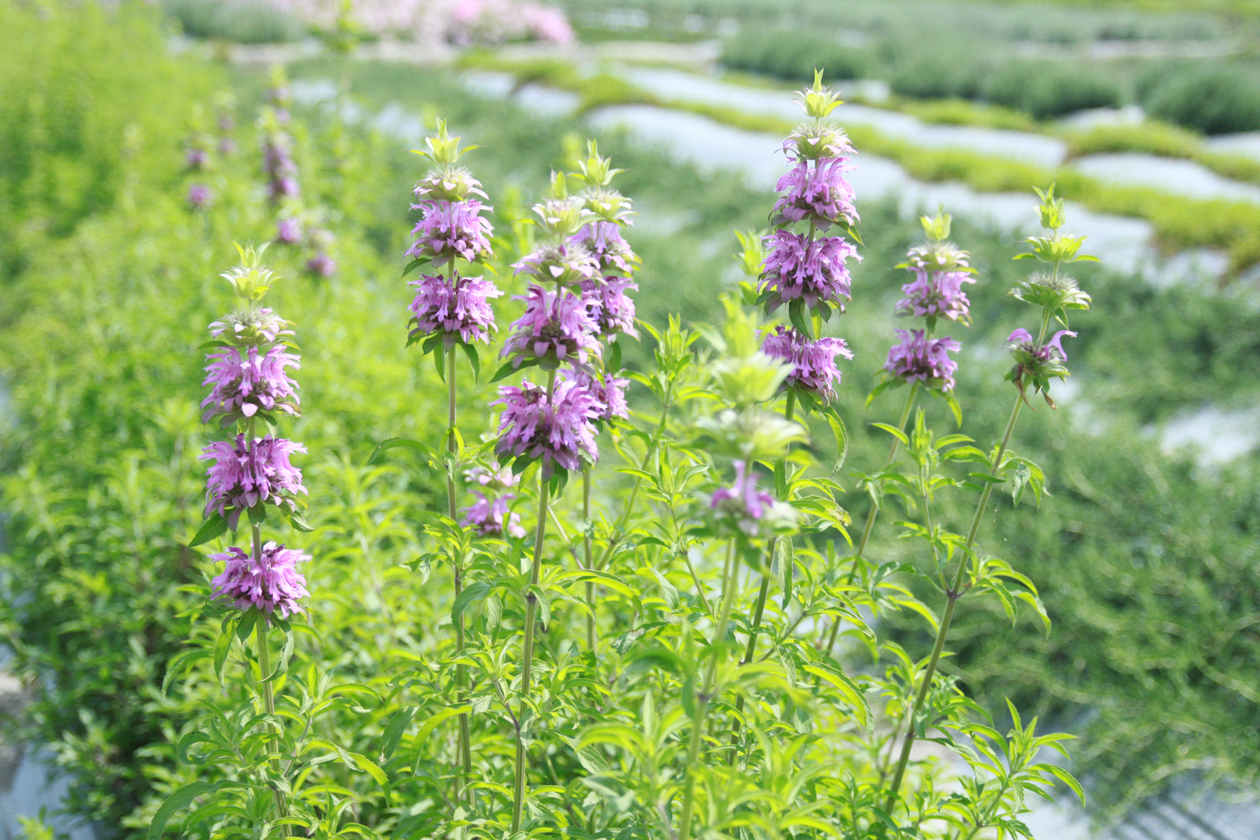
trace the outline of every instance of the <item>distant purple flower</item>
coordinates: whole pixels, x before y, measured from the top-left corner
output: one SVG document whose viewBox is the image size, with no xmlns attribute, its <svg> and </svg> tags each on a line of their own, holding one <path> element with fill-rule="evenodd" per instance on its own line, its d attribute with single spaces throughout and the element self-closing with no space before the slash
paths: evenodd
<svg viewBox="0 0 1260 840">
<path fill-rule="evenodd" d="M 441 275 L 435 276 L 422 275 L 420 279 L 409 283 L 418 292 L 409 307 L 415 326 L 410 333 L 411 338 L 441 332 L 448 348 L 458 341 L 467 344 L 477 341 L 488 343 L 496 327 L 490 299 L 500 297 L 504 293 L 491 282 L 478 277 L 463 277 L 456 275 L 452 282 Z"/>
<path fill-rule="evenodd" d="M 216 463 L 208 469 L 206 516 L 215 511 L 227 518 L 230 527 L 235 528 L 242 511 L 262 502 L 269 502 L 293 510 L 293 495 L 307 492 L 302 484 L 301 471 L 289 463 L 290 454 L 306 452 L 305 446 L 286 439 L 277 439 L 270 436 L 255 439 L 251 445 L 247 445 L 244 434 L 238 434 L 233 442 L 220 441 L 208 444 L 199 460 L 213 459 Z"/>
<path fill-rule="evenodd" d="M 757 475 L 747 469 L 744 461 L 737 459 L 734 463 L 736 475 L 733 485 L 729 487 L 721 487 L 715 491 L 711 499 L 710 508 L 715 511 L 720 520 L 726 520 L 738 530 L 749 536 L 757 537 L 759 530 L 759 522 L 776 501 L 769 493 L 757 489 Z"/>
<path fill-rule="evenodd" d="M 203 148 L 197 147 L 193 147 L 188 150 L 185 161 L 187 169 L 193 171 L 199 171 L 205 168 L 209 161 L 208 153 Z"/>
<path fill-rule="evenodd" d="M 279 203 L 282 199 L 298 197 L 300 190 L 296 179 L 297 169 L 289 154 L 287 135 L 281 134 L 267 135 L 263 142 L 264 170 L 268 177 L 267 196 L 272 203 Z"/>
<path fill-rule="evenodd" d="M 623 333 L 637 338 L 638 334 L 634 326 L 636 313 L 635 303 L 625 292 L 638 289 L 638 285 L 627 278 L 611 276 L 604 278 L 602 283 L 596 279 L 581 282 L 582 299 L 596 327 L 599 337 L 606 337 L 618 333 Z"/>
<path fill-rule="evenodd" d="M 570 377 L 593 398 L 598 418 L 606 421 L 615 418 L 627 418 L 629 411 L 624 392 L 630 381 L 605 372 L 603 377 L 597 377 L 581 369 L 575 369 Z"/>
<path fill-rule="evenodd" d="M 473 197 L 463 201 L 427 200 L 411 206 L 422 211 L 422 217 L 413 230 L 414 243 L 405 254 L 410 257 L 430 257 L 434 266 L 441 266 L 457 256 L 469 261 L 494 254 L 488 236 L 492 233 L 491 223 L 479 213 L 490 209 Z"/>
<path fill-rule="evenodd" d="M 320 277 L 330 277 L 336 274 L 337 270 L 337 264 L 331 256 L 324 252 L 320 251 L 315 254 L 306 262 L 305 267 L 306 271 L 311 274 Z"/>
<path fill-rule="evenodd" d="M 292 245 L 298 244 L 302 238 L 302 230 L 300 222 L 297 218 L 291 217 L 278 219 L 275 240 L 281 244 Z"/>
<path fill-rule="evenodd" d="M 509 493 L 490 498 L 480 491 L 472 490 L 477 499 L 474 504 L 462 510 L 464 524 L 475 528 L 479 535 L 485 537 L 502 537 L 504 532 L 513 537 L 523 537 L 527 533 L 520 523 L 519 514 L 509 512 L 508 503 L 515 498 L 514 494 Z"/>
<path fill-rule="evenodd" d="M 786 381 L 786 385 L 799 387 L 816 395 L 823 400 L 828 402 L 835 398 L 835 385 L 841 380 L 841 374 L 835 365 L 835 357 L 840 356 L 850 360 L 854 356 L 842 339 L 829 337 L 812 340 L 795 330 L 778 326 L 774 334 L 766 336 L 761 350 L 767 355 L 787 361 L 793 368 Z"/>
<path fill-rule="evenodd" d="M 537 285 L 531 285 L 526 295 L 512 298 L 527 301 L 525 315 L 512 324 L 514 331 L 501 352 L 502 357 L 511 357 L 516 366 L 527 360 L 536 360 L 546 369 L 553 369 L 564 363 L 585 364 L 589 354 L 599 355 L 601 348 L 596 336 L 596 326 L 581 298 L 564 289 L 548 291 Z"/>
<path fill-rule="evenodd" d="M 210 203 L 212 196 L 211 192 L 208 187 L 202 184 L 194 184 L 188 189 L 187 199 L 188 203 L 192 209 L 197 210 L 204 209 Z"/>
<path fill-rule="evenodd" d="M 284 176 L 272 180 L 268 183 L 267 190 L 267 197 L 272 203 L 277 203 L 286 198 L 296 198 L 300 193 L 300 189 L 296 180 L 292 177 Z"/>
<path fill-rule="evenodd" d="M 583 225 L 568 241 L 575 244 L 585 244 L 596 261 L 601 274 L 628 277 L 634 270 L 633 264 L 638 258 L 623 238 L 620 225 L 613 222 L 597 221 Z"/>
<path fill-rule="evenodd" d="M 762 288 L 772 292 L 768 307 L 771 312 L 784 303 L 801 297 L 812 310 L 823 302 L 843 312 L 845 301 L 851 297 L 851 280 L 846 261 L 850 256 L 861 261 L 854 245 L 841 237 L 820 237 L 810 243 L 808 237 L 790 230 L 779 230 L 767 238 L 770 248 L 763 267 Z"/>
<path fill-rule="evenodd" d="M 269 541 L 262 548 L 258 562 L 249 554 L 240 548 L 232 547 L 227 552 L 209 555 L 211 560 L 226 563 L 225 570 L 212 580 L 212 599 L 230 599 L 239 610 L 256 608 L 269 615 L 277 612 L 283 620 L 302 610 L 297 600 L 309 596 L 304 576 L 297 571 L 296 564 L 311 559 L 301 551 L 288 549 Z"/>
<path fill-rule="evenodd" d="M 584 281 L 597 281 L 600 277 L 599 264 L 585 243 L 574 242 L 567 245 L 551 243 L 541 245 L 531 253 L 513 266 L 517 274 L 532 275 L 544 281 L 551 281 L 561 285 L 578 284 Z"/>
<path fill-rule="evenodd" d="M 237 152 L 237 145 L 235 141 L 230 138 L 223 138 L 219 140 L 217 147 L 218 153 L 223 157 L 231 157 Z"/>
<path fill-rule="evenodd" d="M 957 368 L 957 362 L 948 356 L 948 352 L 957 351 L 961 345 L 950 337 L 932 340 L 926 337 L 924 330 L 909 331 L 899 329 L 895 331 L 902 342 L 891 349 L 884 370 L 908 382 L 920 382 L 929 387 L 938 387 L 943 391 L 951 391 L 955 386 L 954 374 Z"/>
<path fill-rule="evenodd" d="M 976 282 L 968 273 L 959 271 L 950 272 L 930 271 L 912 265 L 909 270 L 914 274 L 916 280 L 902 286 L 902 292 L 906 297 L 896 303 L 896 315 L 912 315 L 916 317 L 941 317 L 966 323 L 969 319 L 970 301 L 962 289 L 963 284 Z"/>
<path fill-rule="evenodd" d="M 553 398 L 549 404 L 545 388 L 533 385 L 527 381 L 520 387 L 500 387 L 501 398 L 492 405 L 503 405 L 496 451 L 500 458 L 525 457 L 541 461 L 544 477 L 550 477 L 556 467 L 568 470 L 578 470 L 586 463 L 594 463 L 598 458 L 594 422 L 598 417 L 598 408 L 593 397 L 574 381 L 557 378 Z"/>
<path fill-rule="evenodd" d="M 202 386 L 212 386 L 211 392 L 200 405 L 204 410 L 202 418 L 204 424 L 217 415 L 240 412 L 244 417 L 253 417 L 259 410 L 268 412 L 279 410 L 294 415 L 298 413 L 299 401 L 296 391 L 297 385 L 285 372 L 285 368 L 300 368 L 299 357 L 282 346 L 273 346 L 260 356 L 259 347 L 250 345 L 242 356 L 242 349 L 235 347 L 221 347 L 207 355 L 206 377 Z"/>
<path fill-rule="evenodd" d="M 780 222 L 794 222 L 811 218 L 825 230 L 831 223 L 843 220 L 851 225 L 859 219 L 853 203 L 855 197 L 853 189 L 843 177 L 845 172 L 853 169 L 845 157 L 817 160 L 812 168 L 806 159 L 799 160 L 792 170 L 779 179 L 775 190 L 785 193 L 775 202 L 774 210 Z"/>
</svg>

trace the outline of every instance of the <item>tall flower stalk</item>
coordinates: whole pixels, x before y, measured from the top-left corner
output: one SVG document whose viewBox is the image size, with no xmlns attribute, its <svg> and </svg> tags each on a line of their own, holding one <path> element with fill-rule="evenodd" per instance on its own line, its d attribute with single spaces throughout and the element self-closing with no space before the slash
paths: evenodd
<svg viewBox="0 0 1260 840">
<path fill-rule="evenodd" d="M 309 595 L 297 564 L 309 559 L 304 553 L 273 542 L 263 542 L 262 529 L 270 508 L 287 517 L 298 530 L 309 530 L 300 512 L 305 491 L 300 470 L 289 463 L 290 454 L 306 452 L 300 444 L 270 435 L 256 436 L 259 419 L 273 427 L 280 414 L 299 415 L 300 407 L 296 384 L 286 370 L 301 367 L 290 324 L 258 304 L 275 279 L 261 263 L 261 251 L 238 248 L 242 264 L 223 275 L 244 305 L 212 324 L 204 385 L 212 390 L 202 402 L 203 422 L 217 421 L 220 429 L 243 429 L 230 440 L 210 443 L 201 458 L 215 461 L 208 471 L 206 522 L 190 545 L 201 544 L 239 526 L 243 513 L 250 523 L 250 551 L 233 547 L 210 558 L 224 563 L 224 571 L 213 579 L 212 599 L 227 601 L 242 613 L 237 623 L 253 623 L 259 672 L 258 687 L 266 714 L 274 718 L 276 710 L 268 631 L 274 622 L 287 629 L 287 618 L 302 610 L 299 601 Z M 267 748 L 271 773 L 278 781 L 282 773 L 278 738 L 270 737 Z M 289 815 L 283 786 L 271 783 L 277 818 Z"/>
<path fill-rule="evenodd" d="M 597 461 L 596 424 L 604 417 L 613 398 L 593 377 L 592 362 L 602 356 L 594 316 L 583 300 L 584 283 L 602 284 L 599 262 L 586 242 L 574 236 L 584 225 L 596 221 L 586 209 L 586 199 L 569 195 L 564 174 L 553 174 L 550 197 L 533 208 L 544 236 L 537 248 L 515 265 L 516 273 L 534 278 L 525 295 L 514 298 L 526 302 L 525 314 L 515 322 L 502 354 L 507 360 L 496 379 L 523 368 L 537 366 L 548 374 L 545 388 L 524 381 L 520 387 L 505 386 L 500 389 L 502 410 L 496 452 L 502 462 L 512 461 L 516 473 L 535 463 L 539 465 L 539 502 L 531 570 L 524 597 L 526 608 L 522 646 L 520 712 L 516 717 L 512 821 L 512 832 L 520 830 L 527 791 L 528 752 L 521 723 L 530 704 L 538 588 L 544 557 L 547 518 L 552 495 L 565 485 L 569 472 L 580 472 Z"/>
<path fill-rule="evenodd" d="M 904 297 L 895 304 L 895 316 L 924 318 L 923 330 L 896 330 L 901 342 L 890 349 L 883 382 L 872 392 L 868 404 L 887 389 L 909 385 L 906 400 L 895 428 L 903 436 L 918 396 L 925 391 L 945 399 L 956 409 L 952 394 L 957 363 L 948 355 L 961 347 L 952 337 L 932 338 L 940 319 L 965 325 L 970 323 L 970 302 L 963 290 L 963 285 L 975 282 L 969 254 L 949 242 L 951 217 L 942 210 L 934 217 L 922 216 L 920 220 L 928 240 L 928 244 L 911 248 L 905 261 L 898 266 L 909 271 L 915 279 L 901 287 Z M 876 478 L 869 484 L 871 503 L 854 552 L 846 586 L 851 586 L 860 573 L 864 573 L 866 553 L 875 524 L 881 510 L 885 480 Z M 881 473 L 886 472 L 896 460 L 901 443 L 900 434 L 894 434 Z M 832 622 L 823 650 L 828 655 L 833 651 L 841 622 L 837 619 Z"/>
<path fill-rule="evenodd" d="M 1040 214 L 1045 234 L 1029 238 L 1030 251 L 1017 255 L 1014 259 L 1031 258 L 1049 267 L 1049 273 L 1038 272 L 1015 286 L 1010 293 L 1023 302 L 1040 307 L 1040 328 L 1035 342 L 1025 329 L 1016 330 L 1008 340 L 1016 364 L 1006 378 L 1016 384 L 1018 392 L 1003 435 L 986 465 L 988 475 L 1001 477 L 1006 472 L 1008 447 L 1030 387 L 1043 394 L 1050 407 L 1055 406 L 1049 396 L 1050 379 L 1067 377 L 1066 356 L 1060 344 L 1064 335 L 1076 335 L 1064 329 L 1047 345 L 1046 338 L 1051 322 L 1057 318 L 1066 327 L 1066 312 L 1070 309 L 1089 309 L 1090 297 L 1078 289 L 1076 281 L 1062 274 L 1063 264 L 1080 261 L 1096 261 L 1095 257 L 1077 253 L 1085 238 L 1063 235 L 1064 213 L 1063 200 L 1055 196 L 1053 184 L 1046 192 L 1037 191 L 1042 200 Z M 974 549 L 984 515 L 991 498 L 995 482 L 985 481 L 965 539 L 957 569 L 946 592 L 946 609 L 940 621 L 935 642 L 912 707 L 908 712 L 906 730 L 884 807 L 890 815 L 897 801 L 918 728 L 916 724 L 930 692 L 958 602 L 968 591 L 967 572 L 973 568 Z"/>
<path fill-rule="evenodd" d="M 411 206 L 422 214 L 413 231 L 413 242 L 405 255 L 412 258 L 403 274 L 420 269 L 420 279 L 410 282 L 416 293 L 408 309 L 411 314 L 408 345 L 419 343 L 424 354 L 434 354 L 435 367 L 447 386 L 447 410 L 445 475 L 450 528 L 459 526 L 457 475 L 462 454 L 458 429 L 457 348 L 465 352 L 475 375 L 481 366 L 476 344 L 489 342 L 496 328 L 490 301 L 504 294 L 490 281 L 469 274 L 493 257 L 490 222 L 482 215 L 492 209 L 482 201 L 487 197 L 480 184 L 458 161 L 469 148 L 461 148 L 461 137 L 450 135 L 444 121 L 439 120 L 437 134 L 426 139 L 426 149 L 415 151 L 434 165 L 413 191 L 418 202 Z M 468 713 L 458 715 L 456 799 L 464 798 L 472 768 L 470 723 Z M 451 550 L 449 559 L 452 568 L 454 592 L 457 601 L 464 590 L 465 559 L 461 551 Z M 454 617 L 457 657 L 462 657 L 466 646 L 466 627 L 462 612 Z M 456 688 L 461 700 L 467 689 L 467 675 L 462 664 L 455 667 Z M 468 273 L 461 274 L 456 265 L 462 260 L 467 263 Z"/>
</svg>

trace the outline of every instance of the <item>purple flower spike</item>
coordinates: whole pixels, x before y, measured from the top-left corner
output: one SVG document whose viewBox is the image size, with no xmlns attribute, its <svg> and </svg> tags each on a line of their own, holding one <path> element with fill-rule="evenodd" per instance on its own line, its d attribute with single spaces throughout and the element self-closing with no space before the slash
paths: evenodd
<svg viewBox="0 0 1260 840">
<path fill-rule="evenodd" d="M 633 300 L 625 292 L 638 289 L 638 285 L 629 279 L 618 277 L 605 277 L 602 283 L 594 280 L 581 282 L 582 300 L 596 326 L 597 332 L 601 338 L 621 333 L 637 338 L 638 334 L 635 328 L 636 307 Z"/>
<path fill-rule="evenodd" d="M 238 434 L 234 442 L 221 441 L 208 444 L 199 460 L 215 459 L 215 464 L 208 469 L 206 516 L 214 511 L 227 518 L 229 527 L 235 529 L 242 510 L 267 501 L 293 511 L 295 507 L 292 497 L 298 493 L 305 494 L 301 471 L 289 463 L 290 454 L 306 452 L 305 446 L 286 439 L 276 439 L 269 436 L 255 439 L 251 445 L 246 445 L 245 434 Z"/>
<path fill-rule="evenodd" d="M 630 381 L 606 373 L 602 379 L 578 368 L 572 375 L 572 379 L 591 396 L 595 404 L 595 409 L 599 419 L 607 421 L 616 418 L 627 418 L 629 411 L 624 392 Z"/>
<path fill-rule="evenodd" d="M 932 340 L 926 337 L 925 331 L 910 331 L 897 329 L 896 332 L 902 342 L 891 349 L 884 369 L 889 373 L 908 382 L 921 382 L 926 386 L 947 392 L 952 390 L 955 384 L 954 375 L 958 363 L 947 354 L 959 349 L 961 345 L 950 337 Z"/>
<path fill-rule="evenodd" d="M 916 317 L 941 317 L 956 321 L 968 322 L 970 301 L 962 289 L 962 284 L 977 282 L 966 272 L 930 271 L 921 267 L 913 266 L 909 269 L 914 275 L 916 280 L 902 286 L 902 292 L 905 297 L 896 304 L 896 315 L 912 315 Z"/>
<path fill-rule="evenodd" d="M 275 237 L 275 241 L 287 245 L 294 245 L 299 243 L 302 238 L 302 230 L 300 222 L 297 218 L 290 217 L 280 219 L 277 223 L 277 232 Z"/>
<path fill-rule="evenodd" d="M 639 259 L 623 238 L 620 225 L 613 222 L 597 221 L 585 225 L 570 238 L 569 242 L 585 244 L 596 261 L 602 274 L 628 277 L 634 270 L 633 264 Z"/>
<path fill-rule="evenodd" d="M 186 168 L 191 171 L 200 171 L 205 168 L 209 162 L 209 157 L 207 152 L 201 148 L 194 147 L 189 149 L 186 155 Z"/>
<path fill-rule="evenodd" d="M 480 536 L 501 538 L 505 532 L 510 536 L 518 538 L 525 536 L 526 532 L 520 523 L 519 514 L 509 512 L 508 502 L 516 498 L 514 494 L 509 493 L 490 499 L 481 491 L 472 490 L 478 501 L 463 510 L 463 523 L 475 529 Z"/>
<path fill-rule="evenodd" d="M 333 258 L 323 251 L 317 253 L 306 262 L 305 267 L 306 271 L 314 276 L 323 277 L 330 277 L 336 274 L 337 270 L 337 264 Z"/>
<path fill-rule="evenodd" d="M 557 378 L 553 398 L 549 403 L 545 388 L 525 382 L 521 388 L 500 387 L 501 399 L 491 404 L 504 406 L 500 422 L 496 451 L 501 458 L 525 457 L 542 462 L 544 478 L 550 478 L 556 467 L 567 470 L 575 470 L 598 461 L 594 422 L 598 417 L 598 407 L 592 396 L 575 381 Z"/>
<path fill-rule="evenodd" d="M 775 203 L 776 223 L 794 222 L 810 218 L 823 229 L 842 220 L 851 226 L 858 221 L 858 214 L 853 204 L 855 196 L 853 189 L 843 177 L 844 173 L 853 169 L 846 159 L 837 157 L 817 161 L 813 168 L 806 159 L 799 160 L 791 171 L 781 177 L 776 186 L 776 190 L 784 193 Z"/>
<path fill-rule="evenodd" d="M 763 266 L 762 287 L 772 293 L 768 302 L 770 313 L 784 303 L 801 297 L 812 310 L 822 302 L 843 311 L 845 301 L 851 297 L 851 278 L 845 261 L 851 257 L 861 261 L 854 245 L 840 237 L 822 237 L 810 243 L 807 237 L 789 230 L 781 230 L 766 238 L 771 248 Z"/>
<path fill-rule="evenodd" d="M 202 386 L 212 386 L 211 392 L 200 405 L 204 410 L 201 422 L 206 423 L 215 416 L 239 413 L 246 418 L 251 417 L 261 410 L 267 412 L 279 410 L 295 416 L 298 412 L 299 401 L 296 391 L 297 385 L 285 372 L 285 368 L 300 368 L 299 357 L 280 346 L 274 346 L 260 356 L 259 347 L 250 345 L 243 356 L 240 348 L 234 347 L 219 348 L 207 355 L 206 377 Z"/>
<path fill-rule="evenodd" d="M 843 339 L 828 337 L 812 340 L 795 330 L 778 326 L 774 334 L 766 336 L 761 349 L 766 355 L 784 360 L 792 365 L 793 369 L 786 381 L 787 386 L 794 386 L 812 393 L 826 403 L 835 398 L 835 385 L 840 382 L 841 374 L 835 365 L 835 358 L 839 356 L 849 359 L 854 358 Z"/>
<path fill-rule="evenodd" d="M 490 222 L 479 213 L 491 209 L 473 197 L 463 201 L 425 200 L 411 206 L 422 211 L 422 217 L 413 230 L 414 242 L 405 255 L 415 258 L 430 257 L 434 266 L 440 266 L 457 257 L 470 261 L 493 254 L 489 236 L 493 232 Z"/>
<path fill-rule="evenodd" d="M 710 508 L 716 512 L 718 519 L 726 521 L 743 534 L 752 537 L 757 537 L 760 530 L 760 521 L 766 513 L 776 502 L 768 492 L 757 490 L 757 475 L 747 469 L 744 461 L 737 459 L 734 463 L 736 477 L 732 487 L 721 487 L 715 491 L 711 499 Z"/>
<path fill-rule="evenodd" d="M 420 279 L 409 283 L 418 292 L 409 307 L 415 327 L 409 335 L 413 340 L 418 337 L 440 332 L 448 349 L 458 341 L 467 344 L 477 341 L 489 343 L 493 331 L 497 329 L 489 300 L 502 296 L 503 292 L 491 282 L 478 277 L 463 277 L 455 275 L 452 282 L 441 275 L 435 276 L 422 275 Z"/>
<path fill-rule="evenodd" d="M 192 209 L 197 210 L 203 209 L 208 206 L 211 200 L 211 192 L 207 186 L 200 184 L 194 184 L 189 189 L 187 196 L 188 203 Z"/>
<path fill-rule="evenodd" d="M 553 369 L 566 362 L 585 365 L 589 354 L 600 355 L 601 347 L 596 337 L 596 326 L 581 298 L 563 289 L 548 291 L 537 285 L 530 285 L 527 295 L 513 297 L 527 302 L 524 316 L 512 324 L 515 331 L 509 338 L 500 355 L 513 358 L 514 366 L 533 358 L 546 369 Z"/>
<path fill-rule="evenodd" d="M 288 549 L 269 541 L 262 548 L 258 562 L 241 548 L 233 547 L 224 553 L 212 554 L 210 559 L 227 564 L 225 570 L 212 580 L 212 599 L 229 599 L 240 611 L 256 608 L 268 615 L 278 613 L 282 619 L 303 611 L 297 600 L 309 596 L 304 576 L 297 571 L 296 564 L 311 559 L 301 551 Z"/>
</svg>

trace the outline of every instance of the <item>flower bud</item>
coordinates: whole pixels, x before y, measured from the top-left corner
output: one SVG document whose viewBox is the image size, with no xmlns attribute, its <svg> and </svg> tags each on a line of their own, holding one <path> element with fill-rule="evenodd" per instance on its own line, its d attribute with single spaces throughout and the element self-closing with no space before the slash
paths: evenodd
<svg viewBox="0 0 1260 840">
<path fill-rule="evenodd" d="M 231 284 L 238 297 L 250 302 L 259 300 L 266 294 L 275 278 L 271 270 L 261 264 L 261 257 L 267 246 L 266 244 L 256 249 L 252 245 L 245 248 L 234 242 L 242 262 L 231 270 L 220 275 Z"/>
</svg>

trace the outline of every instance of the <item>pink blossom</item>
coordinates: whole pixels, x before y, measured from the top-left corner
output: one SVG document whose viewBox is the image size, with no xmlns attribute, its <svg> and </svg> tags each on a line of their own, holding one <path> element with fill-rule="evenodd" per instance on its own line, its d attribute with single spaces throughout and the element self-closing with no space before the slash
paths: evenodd
<svg viewBox="0 0 1260 840">
<path fill-rule="evenodd" d="M 835 385 L 840 382 L 841 374 L 835 365 L 835 357 L 840 356 L 852 360 L 853 354 L 842 339 L 829 337 L 813 340 L 795 330 L 778 326 L 773 334 L 766 336 L 761 350 L 767 355 L 784 360 L 793 366 L 785 384 L 807 390 L 827 402 L 835 398 Z"/>
<path fill-rule="evenodd" d="M 229 599 L 240 611 L 255 608 L 269 615 L 278 612 L 282 620 L 302 611 L 298 600 L 309 596 L 304 576 L 297 571 L 296 564 L 311 559 L 301 551 L 288 549 L 269 541 L 262 548 L 258 560 L 238 547 L 229 548 L 227 552 L 209 555 L 211 560 L 225 563 L 225 570 L 212 580 L 211 599 Z"/>
<path fill-rule="evenodd" d="M 563 363 L 586 364 L 589 354 L 600 355 L 601 348 L 596 336 L 596 326 L 581 298 L 564 289 L 548 291 L 537 285 L 530 285 L 526 296 L 514 296 L 514 300 L 526 300 L 526 311 L 522 318 L 512 324 L 514 331 L 503 348 L 501 356 L 512 358 L 515 365 L 533 359 L 547 369 L 553 369 Z"/>
<path fill-rule="evenodd" d="M 409 283 L 418 292 L 409 307 L 414 327 L 409 334 L 412 339 L 435 333 L 441 333 L 448 348 L 457 341 L 467 344 L 477 341 L 489 343 L 492 332 L 497 329 L 489 300 L 504 294 L 494 284 L 479 277 L 462 277 L 455 274 L 452 282 L 441 275 L 435 276 L 422 275 L 420 279 Z"/>
<path fill-rule="evenodd" d="M 955 384 L 954 375 L 958 365 L 947 353 L 959 350 L 961 344 L 949 337 L 934 340 L 927 337 L 924 330 L 909 331 L 899 329 L 895 331 L 902 342 L 891 349 L 884 369 L 889 373 L 908 382 L 921 382 L 928 387 L 939 388 L 943 391 L 951 391 Z"/>
<path fill-rule="evenodd" d="M 523 458 L 542 461 L 544 477 L 551 477 L 556 467 L 566 470 L 577 470 L 598 460 L 594 423 L 599 417 L 598 407 L 592 396 L 575 381 L 557 378 L 552 399 L 548 400 L 546 389 L 526 382 L 520 387 L 500 387 L 501 399 L 491 404 L 504 406 L 500 421 L 496 451 L 500 458 Z"/>
<path fill-rule="evenodd" d="M 306 453 L 305 446 L 286 439 L 277 439 L 270 436 L 255 439 L 251 445 L 246 445 L 245 434 L 238 434 L 233 442 L 220 441 L 209 444 L 199 459 L 216 461 L 208 471 L 206 516 L 215 511 L 227 518 L 230 527 L 235 528 L 242 510 L 267 502 L 292 510 L 296 508 L 293 498 L 296 494 L 307 492 L 302 483 L 301 470 L 289 464 L 292 453 Z"/>
<path fill-rule="evenodd" d="M 250 345 L 243 356 L 240 347 L 221 347 L 207 355 L 206 378 L 201 385 L 213 387 L 210 393 L 202 402 L 204 424 L 217 415 L 232 415 L 238 413 L 246 418 L 252 417 L 259 411 L 269 412 L 277 410 L 293 415 L 298 414 L 299 400 L 296 391 L 297 385 L 285 372 L 286 368 L 300 369 L 299 357 L 282 346 L 273 346 L 260 355 L 260 347 Z"/>
</svg>

